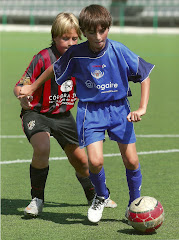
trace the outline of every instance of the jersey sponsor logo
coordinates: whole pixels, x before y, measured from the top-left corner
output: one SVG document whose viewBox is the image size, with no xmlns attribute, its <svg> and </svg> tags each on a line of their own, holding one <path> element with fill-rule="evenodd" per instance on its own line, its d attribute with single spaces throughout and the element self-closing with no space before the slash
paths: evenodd
<svg viewBox="0 0 179 240">
<path fill-rule="evenodd" d="M 50 104 L 54 104 L 55 102 L 56 106 L 59 106 L 63 104 L 68 105 L 74 105 L 75 101 L 77 100 L 76 93 L 71 94 L 66 92 L 64 92 L 60 95 L 55 95 L 57 94 L 51 95 L 49 97 L 49 102 Z"/>
<path fill-rule="evenodd" d="M 104 64 L 102 65 L 93 65 L 92 67 L 105 68 L 107 66 Z"/>
<path fill-rule="evenodd" d="M 31 120 L 27 125 L 28 129 L 31 130 L 35 127 L 35 120 Z"/>
<path fill-rule="evenodd" d="M 73 86 L 73 81 L 72 80 L 68 80 L 64 82 L 61 86 L 61 91 L 64 92 L 70 92 L 72 90 Z"/>
<path fill-rule="evenodd" d="M 93 82 L 89 80 L 88 79 L 85 83 L 87 87 L 88 88 L 92 88 L 96 87 L 96 84 Z"/>
<path fill-rule="evenodd" d="M 103 77 L 104 73 L 104 72 L 99 71 L 101 70 L 96 70 L 93 72 L 91 72 L 91 74 L 94 78 L 99 79 L 102 77 Z"/>
<path fill-rule="evenodd" d="M 99 84 L 97 85 L 93 82 L 89 80 L 88 79 L 85 83 L 88 89 L 89 88 L 94 88 L 101 89 L 102 91 L 106 90 L 110 90 L 111 91 L 112 89 L 116 89 L 118 87 L 118 83 L 112 83 L 112 82 L 104 84 Z"/>
</svg>

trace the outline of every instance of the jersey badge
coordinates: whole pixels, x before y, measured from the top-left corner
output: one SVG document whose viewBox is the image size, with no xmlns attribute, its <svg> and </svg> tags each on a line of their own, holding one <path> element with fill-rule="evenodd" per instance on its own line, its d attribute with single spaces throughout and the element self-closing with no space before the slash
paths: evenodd
<svg viewBox="0 0 179 240">
<path fill-rule="evenodd" d="M 104 72 L 99 71 L 101 70 L 96 70 L 93 72 L 91 72 L 91 74 L 94 78 L 99 79 L 102 77 L 103 77 L 104 73 Z"/>
<path fill-rule="evenodd" d="M 32 130 L 34 128 L 35 124 L 35 120 L 31 120 L 27 125 L 29 130 Z"/>
<path fill-rule="evenodd" d="M 73 81 L 72 80 L 68 80 L 64 82 L 61 86 L 61 91 L 64 92 L 70 92 L 72 90 L 73 86 Z"/>
</svg>

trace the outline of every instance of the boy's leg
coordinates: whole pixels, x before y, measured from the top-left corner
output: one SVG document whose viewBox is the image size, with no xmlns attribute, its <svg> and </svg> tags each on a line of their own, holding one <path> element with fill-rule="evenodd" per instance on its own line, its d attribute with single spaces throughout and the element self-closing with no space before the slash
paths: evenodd
<svg viewBox="0 0 179 240">
<path fill-rule="evenodd" d="M 135 200 L 136 198 L 140 197 L 140 194 L 142 182 L 142 176 L 140 168 L 139 160 L 137 154 L 135 143 L 128 144 L 124 144 L 118 143 L 121 153 L 124 164 L 126 168 L 126 175 L 128 184 L 129 192 L 129 197 L 130 197 L 128 205 L 129 206 L 131 202 Z"/>
<path fill-rule="evenodd" d="M 92 205 L 91 204 L 94 198 L 96 193 L 95 190 L 95 189 L 89 177 L 90 176 L 86 177 L 79 176 L 79 175 L 76 171 L 76 175 L 77 179 L 81 185 L 84 191 L 86 198 L 88 202 L 88 205 Z"/>
<path fill-rule="evenodd" d="M 50 134 L 46 132 L 40 132 L 33 135 L 30 140 L 31 143 L 33 148 L 33 155 L 32 162 L 30 166 L 30 170 L 31 190 L 31 194 L 32 200 L 30 204 L 25 208 L 24 213 L 25 215 L 36 216 L 40 214 L 43 208 L 44 197 L 44 193 L 46 181 L 48 175 L 49 167 L 49 163 L 50 143 Z"/>
<path fill-rule="evenodd" d="M 76 172 L 76 176 L 83 189 L 88 202 L 91 202 L 93 199 L 95 195 L 95 190 L 93 185 L 90 180 L 89 175 L 88 159 L 84 149 L 79 149 L 81 148 L 77 145 L 73 144 L 67 144 L 64 149 L 65 152 L 71 165 L 73 166 Z"/>
<path fill-rule="evenodd" d="M 88 210 L 88 220 L 95 223 L 100 221 L 105 206 L 109 198 L 109 192 L 106 186 L 105 171 L 104 173 L 103 162 L 103 141 L 98 141 L 87 146 L 87 151 L 89 160 L 90 178 L 95 188 L 96 194 L 96 195 L 91 206 Z"/>
<path fill-rule="evenodd" d="M 40 132 L 38 133 L 33 135 L 30 140 L 31 143 L 33 148 L 33 156 L 31 165 L 30 169 L 31 187 L 31 192 L 32 198 L 36 197 L 42 199 L 44 202 L 44 192 L 46 181 L 48 175 L 49 165 L 50 143 L 50 134 L 47 132 Z"/>
<path fill-rule="evenodd" d="M 83 189 L 89 205 L 91 205 L 96 193 L 94 186 L 89 176 L 89 170 L 88 159 L 84 148 L 82 149 L 78 146 L 74 144 L 67 144 L 64 149 L 69 161 L 76 171 L 76 176 Z M 105 207 L 115 208 L 117 205 L 115 202 L 110 199 L 109 200 Z"/>
<path fill-rule="evenodd" d="M 109 196 L 108 190 L 106 186 L 106 182 L 105 173 L 103 166 L 103 161 L 104 163 L 103 156 L 103 141 L 98 141 L 87 146 L 87 150 L 89 162 L 90 178 L 92 182 L 95 187 L 96 193 L 98 196 L 105 197 L 106 200 Z"/>
<path fill-rule="evenodd" d="M 31 166 L 30 164 L 30 171 L 31 187 L 31 193 L 32 199 L 37 198 L 43 200 L 44 203 L 44 192 L 47 176 L 48 176 L 49 166 L 45 168 L 41 169 L 37 169 Z"/>
</svg>

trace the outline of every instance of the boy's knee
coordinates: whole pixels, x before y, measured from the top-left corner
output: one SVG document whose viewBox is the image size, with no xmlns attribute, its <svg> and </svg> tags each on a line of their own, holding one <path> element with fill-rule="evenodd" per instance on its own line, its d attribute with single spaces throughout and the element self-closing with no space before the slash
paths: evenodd
<svg viewBox="0 0 179 240">
<path fill-rule="evenodd" d="M 134 170 L 138 169 L 139 165 L 139 161 L 137 157 L 136 159 L 131 159 L 127 161 L 125 162 L 127 163 L 124 163 L 126 168 L 130 170 Z"/>
<path fill-rule="evenodd" d="M 101 162 L 91 162 L 93 163 L 89 163 L 89 167 L 91 172 L 93 173 L 97 173 L 96 174 L 100 172 L 103 166 L 103 163 Z"/>
<path fill-rule="evenodd" d="M 34 153 L 33 151 L 32 166 L 35 168 L 40 169 L 48 167 L 49 163 L 49 159 L 50 149 L 47 145 L 43 144 L 40 144 L 33 146 L 33 149 Z"/>
<path fill-rule="evenodd" d="M 44 143 L 38 143 L 40 144 L 35 144 L 33 147 L 34 153 L 37 157 L 38 155 L 41 156 L 45 156 L 45 155 L 49 156 L 50 150 L 50 146 Z"/>
</svg>

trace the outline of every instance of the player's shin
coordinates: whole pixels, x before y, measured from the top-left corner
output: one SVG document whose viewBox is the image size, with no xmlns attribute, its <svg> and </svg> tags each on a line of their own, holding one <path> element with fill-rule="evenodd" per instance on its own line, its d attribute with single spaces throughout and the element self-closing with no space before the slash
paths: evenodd
<svg viewBox="0 0 179 240">
<path fill-rule="evenodd" d="M 127 180 L 129 191 L 129 195 L 130 197 L 128 206 L 130 205 L 132 201 L 133 201 L 137 198 L 140 197 L 140 194 L 142 182 L 142 176 L 140 167 L 140 163 L 139 166 L 139 168 L 135 170 L 132 170 L 126 169 L 126 174 Z"/>
<path fill-rule="evenodd" d="M 95 195 L 95 190 L 93 185 L 89 177 L 79 177 L 76 173 L 76 176 L 83 189 L 85 193 L 85 195 L 87 199 L 89 205 L 91 205 L 91 203 Z"/>
<path fill-rule="evenodd" d="M 42 199 L 44 202 L 44 192 L 47 176 L 48 176 L 49 166 L 46 168 L 41 169 L 37 169 L 33 167 L 30 164 L 30 171 L 31 187 L 31 193 L 32 199 L 36 197 L 37 198 Z"/>
<path fill-rule="evenodd" d="M 90 173 L 90 178 L 92 182 L 95 187 L 95 189 L 97 196 L 105 197 L 106 200 L 109 196 L 109 193 L 107 188 L 106 185 L 106 181 L 104 168 L 102 167 L 101 171 L 97 174 L 95 174 L 91 172 Z"/>
</svg>

